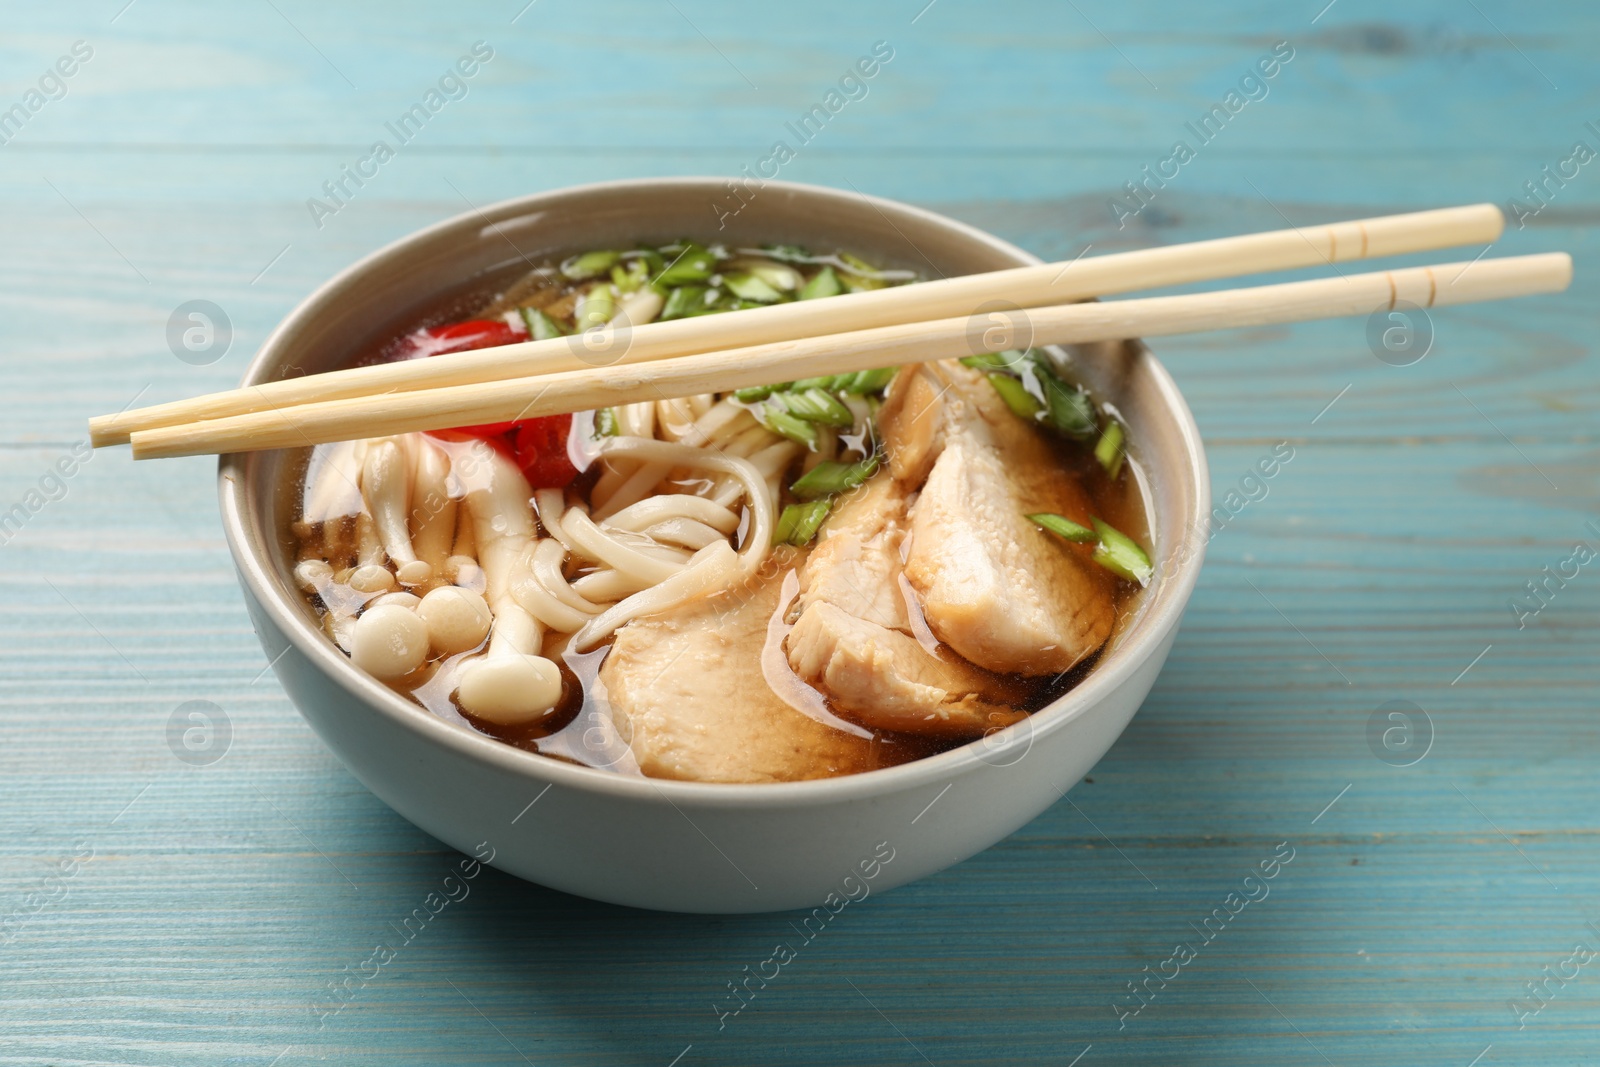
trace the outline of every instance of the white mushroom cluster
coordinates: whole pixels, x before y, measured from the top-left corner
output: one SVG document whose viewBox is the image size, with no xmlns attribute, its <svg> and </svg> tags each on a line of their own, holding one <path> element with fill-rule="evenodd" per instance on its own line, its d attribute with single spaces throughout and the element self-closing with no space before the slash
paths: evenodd
<svg viewBox="0 0 1600 1067">
<path fill-rule="evenodd" d="M 742 407 L 708 396 L 618 408 L 618 433 L 593 446 L 601 476 L 583 500 L 556 489 L 532 490 L 518 465 L 499 449 L 481 441 L 451 442 L 416 433 L 319 448 L 307 473 L 296 581 L 323 602 L 325 628 L 359 668 L 402 689 L 441 691 L 474 718 L 507 725 L 539 721 L 561 702 L 564 682 L 554 656 L 593 649 L 626 623 L 719 590 L 754 573 L 771 549 L 778 479 L 801 448 L 762 426 Z"/>
<path fill-rule="evenodd" d="M 322 597 L 327 629 L 357 666 L 388 683 L 408 679 L 436 661 L 479 650 L 494 628 L 486 574 L 477 557 L 480 531 L 498 567 L 508 553 L 495 543 L 500 534 L 487 508 L 504 508 L 505 499 L 480 499 L 474 512 L 468 487 L 454 473 L 449 448 L 470 449 L 478 455 L 464 470 L 489 464 L 504 484 L 512 474 L 516 480 L 501 493 L 521 494 L 531 532 L 527 485 L 514 465 L 489 447 L 447 445 L 423 434 L 331 445 L 318 453 L 308 474 L 302 522 L 296 525 L 304 547 L 294 575 L 301 588 Z M 547 711 L 560 698 L 560 672 L 546 660 L 536 686 L 518 700 L 499 694 L 482 701 L 473 700 L 483 687 L 476 683 L 460 698 L 466 711 L 494 721 L 521 721 Z M 487 660 L 498 642 L 491 640 Z M 502 572 L 501 587 L 511 579 Z"/>
</svg>

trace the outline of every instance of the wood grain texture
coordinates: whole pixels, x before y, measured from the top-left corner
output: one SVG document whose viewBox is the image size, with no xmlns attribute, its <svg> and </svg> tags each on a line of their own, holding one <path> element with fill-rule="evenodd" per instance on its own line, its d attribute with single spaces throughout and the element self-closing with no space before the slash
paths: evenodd
<svg viewBox="0 0 1600 1067">
<path fill-rule="evenodd" d="M 1590 163 L 1494 254 L 1571 250 L 1578 272 L 1569 295 L 1438 311 L 1428 358 L 1402 369 L 1374 359 L 1359 321 L 1242 331 L 1159 344 L 1205 431 L 1219 499 L 1281 441 L 1295 456 L 1216 536 L 1184 629 L 1149 702 L 1087 782 L 1011 839 L 938 876 L 850 907 L 723 1030 L 712 1001 L 791 932 L 787 916 L 682 917 L 616 910 L 485 873 L 322 1029 L 309 1007 L 423 899 L 453 854 L 385 809 L 326 753 L 277 688 L 245 617 L 218 528 L 209 460 L 140 465 L 96 455 L 0 546 L 0 917 L 0 1053 L 3 1064 L 585 1064 L 970 1063 L 1419 1064 L 1588 1064 L 1600 1039 L 1600 977 L 1588 966 L 1520 1030 L 1507 1002 L 1584 942 L 1600 948 L 1595 719 L 1598 578 L 1588 566 L 1521 630 L 1507 602 L 1600 522 L 1594 342 L 1600 178 Z M 334 7 L 291 0 L 219 10 L 175 0 L 7 11 L 0 104 L 9 107 L 77 39 L 95 55 L 0 151 L 1 511 L 28 497 L 97 412 L 224 388 L 281 315 L 338 268 L 420 225 L 527 190 L 632 174 L 738 173 L 880 39 L 896 56 L 782 175 L 906 199 L 990 229 L 1050 259 L 1443 204 L 1506 200 L 1567 156 L 1600 110 L 1592 51 L 1600 14 L 1587 5 L 1490 2 L 1248 4 L 813 4 L 779 11 L 696 0 L 593 6 L 521 3 Z M 496 56 L 350 203 L 317 229 L 304 204 L 477 39 Z M 1120 230 L 1107 203 L 1281 39 L 1296 58 Z M 1122 1030 L 1113 1006 L 1284 840 L 1296 858 Z M 218 301 L 236 328 L 227 357 L 200 368 L 173 359 L 163 333 L 172 308 L 189 298 Z M 1436 736 L 1421 763 L 1393 768 L 1368 750 L 1367 719 L 1393 699 L 1425 708 Z M 226 757 L 203 768 L 174 759 L 165 724 L 188 700 L 214 701 L 232 724 Z M 49 871 L 92 849 L 69 878 Z"/>
</svg>

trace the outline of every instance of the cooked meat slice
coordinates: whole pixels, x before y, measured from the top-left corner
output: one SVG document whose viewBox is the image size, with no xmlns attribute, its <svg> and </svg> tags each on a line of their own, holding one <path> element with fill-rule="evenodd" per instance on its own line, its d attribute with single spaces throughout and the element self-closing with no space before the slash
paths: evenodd
<svg viewBox="0 0 1600 1067">
<path fill-rule="evenodd" d="M 959 658 L 934 656 L 908 635 L 853 616 L 825 601 L 807 606 L 788 638 L 789 663 L 799 677 L 827 691 L 835 705 L 866 725 L 883 730 L 972 738 L 1027 717 L 1004 703 L 1011 687 Z"/>
<path fill-rule="evenodd" d="M 878 419 L 880 434 L 888 445 L 889 468 L 895 480 L 914 489 L 924 482 L 944 442 L 945 411 L 941 400 L 951 384 L 939 375 L 938 369 L 927 365 L 916 365 L 901 369 L 892 382 Z"/>
<path fill-rule="evenodd" d="M 774 577 L 751 588 L 704 598 L 657 617 L 636 620 L 620 630 L 599 674 L 617 728 L 647 776 L 714 782 L 788 781 L 858 772 L 875 767 L 871 741 L 838 731 L 797 711 L 774 694 L 763 677 L 762 654 L 770 618 L 777 608 L 780 580 Z"/>
<path fill-rule="evenodd" d="M 826 694 L 834 707 L 872 728 L 948 736 L 975 736 L 1023 717 L 1008 705 L 1020 695 L 1013 686 L 947 652 L 942 655 L 929 650 L 915 637 L 908 599 L 914 595 L 904 581 L 901 554 L 907 526 L 907 490 L 884 471 L 837 504 L 819 534 L 818 543 L 798 572 L 800 616 L 786 643 L 790 666 L 800 679 Z"/>
<path fill-rule="evenodd" d="M 997 672 L 1042 675 L 1066 671 L 1102 647 L 1115 623 L 1114 578 L 1090 560 L 1090 546 L 1068 545 L 1036 528 L 1025 515 L 1048 511 L 1088 525 L 1092 508 L 1086 492 L 1062 466 L 1041 434 L 1014 416 L 979 374 L 952 362 L 918 367 L 900 389 L 899 408 L 884 430 L 891 456 L 902 446 L 913 456 L 903 467 L 914 474 L 930 450 L 938 452 L 911 512 L 911 541 L 904 572 L 919 595 L 928 627 L 942 641 L 973 663 Z M 931 430 L 924 414 L 912 420 L 910 402 L 929 397 L 935 414 Z"/>
<path fill-rule="evenodd" d="M 911 631 L 905 597 L 900 585 L 902 542 L 907 529 L 906 494 L 891 477 L 879 474 L 837 504 L 820 531 L 817 544 L 799 571 L 800 590 L 797 604 L 802 610 L 815 602 L 831 603 L 856 618 L 896 630 Z"/>
</svg>

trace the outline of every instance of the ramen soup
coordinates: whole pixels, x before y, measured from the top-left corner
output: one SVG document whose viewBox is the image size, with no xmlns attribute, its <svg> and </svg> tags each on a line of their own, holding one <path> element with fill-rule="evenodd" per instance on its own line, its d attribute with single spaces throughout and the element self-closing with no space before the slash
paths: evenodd
<svg viewBox="0 0 1600 1067">
<path fill-rule="evenodd" d="M 297 466 L 299 511 L 288 533 L 296 580 L 328 636 L 360 668 L 435 715 L 544 756 L 635 775 L 714 782 L 790 781 L 863 772 L 944 751 L 1025 719 L 1081 680 L 1150 582 L 1145 497 L 1116 414 L 1075 385 L 1061 353 L 1033 349 L 563 415 L 318 446 Z M 411 359 L 569 334 L 623 317 L 634 325 L 914 282 L 911 273 L 877 269 L 848 252 L 814 255 L 793 247 L 732 249 L 681 242 L 663 247 L 589 251 L 433 309 L 356 362 Z"/>
</svg>

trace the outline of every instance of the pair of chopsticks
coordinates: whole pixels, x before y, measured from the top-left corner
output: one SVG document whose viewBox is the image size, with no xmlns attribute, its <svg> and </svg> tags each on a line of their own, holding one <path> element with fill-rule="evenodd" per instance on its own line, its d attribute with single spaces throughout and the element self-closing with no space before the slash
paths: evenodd
<svg viewBox="0 0 1600 1067">
<path fill-rule="evenodd" d="M 1492 243 L 1504 229 L 1498 207 L 1482 204 L 1254 234 L 959 277 L 830 298 L 629 327 L 612 324 L 578 335 L 281 380 L 91 419 L 91 443 L 97 447 L 130 441 L 134 459 L 251 451 L 522 419 L 968 355 L 991 341 L 982 332 L 993 322 L 1004 336 L 996 348 L 1116 340 L 1369 314 L 1407 302 L 1424 308 L 1565 290 L 1571 279 L 1571 259 L 1565 252 L 1462 262 L 1205 293 L 1086 303 L 1088 297 L 1463 245 Z"/>
</svg>

